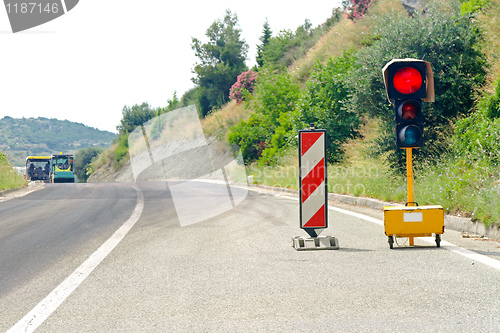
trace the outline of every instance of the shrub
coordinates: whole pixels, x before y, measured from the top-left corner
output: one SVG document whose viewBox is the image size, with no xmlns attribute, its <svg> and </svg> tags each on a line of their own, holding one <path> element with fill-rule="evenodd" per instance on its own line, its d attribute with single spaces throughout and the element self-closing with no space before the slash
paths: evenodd
<svg viewBox="0 0 500 333">
<path fill-rule="evenodd" d="M 156 110 L 152 109 L 149 104 L 144 102 L 140 105 L 135 105 L 131 107 L 125 106 L 122 110 L 122 118 L 118 127 L 117 125 L 117 129 L 120 135 L 127 133 L 131 133 L 136 127 L 142 125 L 149 120 L 156 116 Z"/>
<path fill-rule="evenodd" d="M 236 145 L 240 147 L 245 162 L 247 163 L 256 160 L 261 157 L 262 151 L 266 146 L 265 142 L 266 142 L 269 136 L 269 133 L 267 129 L 267 119 L 262 114 L 256 113 L 251 115 L 247 121 L 241 121 L 230 129 L 228 136 L 228 142 Z"/>
<path fill-rule="evenodd" d="M 275 151 L 285 146 L 288 141 L 282 134 L 289 132 L 292 128 L 290 120 L 290 115 L 294 111 L 299 98 L 300 90 L 298 85 L 292 81 L 291 77 L 287 73 L 275 74 L 268 71 L 263 71 L 259 73 L 259 80 L 255 87 L 255 112 L 248 121 L 243 121 L 239 123 L 229 131 L 228 142 L 239 145 L 242 149 L 243 156 L 246 162 L 251 162 L 263 157 L 263 163 L 270 163 Z"/>
<path fill-rule="evenodd" d="M 118 145 L 115 150 L 115 166 L 117 167 L 121 166 L 120 161 L 124 160 L 128 160 L 129 156 L 128 137 L 128 133 L 125 134 L 118 137 Z"/>
<path fill-rule="evenodd" d="M 255 89 L 256 93 L 256 111 L 268 117 L 270 122 L 273 127 L 270 129 L 272 130 L 279 125 L 280 114 L 289 113 L 293 111 L 300 95 L 300 88 L 292 79 L 289 74 L 285 73 L 277 74 L 267 71 L 263 71 L 259 77 L 259 81 L 256 85 Z"/>
<path fill-rule="evenodd" d="M 453 137 L 452 147 L 456 156 L 460 156 L 463 161 L 469 164 L 476 164 L 479 160 L 491 165 L 496 165 L 500 164 L 500 142 L 498 139 L 500 136 L 500 79 L 496 81 L 495 93 L 484 96 L 479 103 L 476 111 L 468 117 L 460 119 L 456 124 L 456 131 Z"/>
<path fill-rule="evenodd" d="M 93 170 L 91 167 L 92 162 L 99 156 L 99 154 L 103 152 L 103 148 L 92 147 L 88 147 L 78 150 L 75 154 L 75 160 L 74 165 L 76 174 L 79 182 L 86 182 L 89 176 L 92 174 Z"/>
<path fill-rule="evenodd" d="M 415 58 L 429 61 L 433 69 L 436 99 L 436 103 L 424 103 L 425 146 L 415 152 L 416 158 L 426 158 L 439 155 L 448 149 L 453 128 L 452 123 L 458 116 L 467 114 L 473 106 L 475 93 L 485 81 L 485 56 L 476 48 L 480 37 L 478 29 L 470 16 L 461 15 L 458 8 L 448 11 L 430 8 L 427 15 L 410 18 L 404 15 L 391 14 L 380 17 L 379 24 L 373 35 L 377 37 L 371 46 L 363 49 L 357 54 L 357 68 L 348 79 L 353 90 L 353 96 L 349 104 L 351 110 L 380 118 L 382 126 L 376 153 L 389 152 L 389 162 L 404 169 L 404 157 L 400 150 L 396 149 L 394 142 L 394 110 L 387 101 L 381 71 L 382 67 L 391 59 L 406 58 Z"/>
<path fill-rule="evenodd" d="M 299 113 L 298 118 L 294 120 L 296 129 L 308 127 L 310 123 L 314 123 L 317 128 L 322 128 L 327 130 L 327 146 L 328 162 L 341 161 L 343 154 L 341 146 L 346 140 L 356 135 L 359 124 L 359 114 L 345 108 L 345 104 L 352 92 L 346 83 L 346 78 L 355 64 L 355 60 L 354 51 L 344 52 L 342 56 L 335 58 L 330 58 L 324 66 L 318 61 L 311 74 L 310 79 L 306 84 L 306 89 L 303 93 L 299 107 Z"/>
<path fill-rule="evenodd" d="M 233 85 L 230 90 L 229 96 L 231 100 L 236 100 L 237 103 L 240 103 L 244 101 L 248 95 L 252 93 L 257 79 L 257 73 L 251 70 L 242 73 L 237 77 L 237 81 Z"/>
<path fill-rule="evenodd" d="M 345 10 L 345 14 L 347 19 L 349 19 L 353 21 L 365 15 L 368 8 L 373 1 L 374 0 L 342 0 L 342 4 Z"/>
</svg>

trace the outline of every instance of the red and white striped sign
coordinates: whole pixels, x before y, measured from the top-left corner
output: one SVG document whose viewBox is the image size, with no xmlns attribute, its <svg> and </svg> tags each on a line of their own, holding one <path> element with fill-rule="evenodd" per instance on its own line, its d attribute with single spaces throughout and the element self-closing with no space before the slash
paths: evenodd
<svg viewBox="0 0 500 333">
<path fill-rule="evenodd" d="M 300 194 L 300 227 L 306 231 L 311 237 L 315 237 L 325 228 L 327 228 L 327 189 L 326 166 L 326 130 L 299 130 L 299 172 Z"/>
</svg>

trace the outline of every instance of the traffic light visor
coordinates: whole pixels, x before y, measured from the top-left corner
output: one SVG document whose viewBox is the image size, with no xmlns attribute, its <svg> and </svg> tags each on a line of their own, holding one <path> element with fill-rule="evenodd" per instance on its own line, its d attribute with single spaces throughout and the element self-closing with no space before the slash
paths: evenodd
<svg viewBox="0 0 500 333">
<path fill-rule="evenodd" d="M 420 59 L 394 59 L 388 62 L 382 69 L 383 76 L 388 100 L 391 103 L 396 100 L 402 100 L 411 99 L 422 100 L 426 102 L 434 102 L 434 83 L 432 70 L 429 62 L 421 60 Z"/>
<path fill-rule="evenodd" d="M 394 76 L 393 80 L 394 88 L 399 92 L 403 94 L 412 94 L 418 91 L 422 86 L 423 81 L 422 76 L 418 70 L 412 67 L 403 67 L 398 70 Z"/>
</svg>

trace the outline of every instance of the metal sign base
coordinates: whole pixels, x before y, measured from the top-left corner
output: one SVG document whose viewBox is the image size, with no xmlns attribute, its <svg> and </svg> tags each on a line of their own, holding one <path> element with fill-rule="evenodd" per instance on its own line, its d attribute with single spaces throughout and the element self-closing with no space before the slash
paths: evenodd
<svg viewBox="0 0 500 333">
<path fill-rule="evenodd" d="M 338 250 L 339 248 L 338 241 L 335 237 L 331 236 L 306 237 L 299 236 L 295 236 L 292 240 L 292 245 L 297 251 L 310 250 Z"/>
</svg>

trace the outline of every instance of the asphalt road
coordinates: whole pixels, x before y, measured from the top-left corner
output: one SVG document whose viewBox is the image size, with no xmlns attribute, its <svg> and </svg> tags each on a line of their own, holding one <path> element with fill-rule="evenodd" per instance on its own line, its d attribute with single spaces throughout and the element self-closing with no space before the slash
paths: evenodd
<svg viewBox="0 0 500 333">
<path fill-rule="evenodd" d="M 415 247 L 402 246 L 390 251 L 382 225 L 334 210 L 329 211 L 329 228 L 321 234 L 338 237 L 341 249 L 333 251 L 297 251 L 291 247 L 291 237 L 306 234 L 298 228 L 298 202 L 294 199 L 235 189 L 232 194 L 244 200 L 237 206 L 212 218 L 206 211 L 226 204 L 220 185 L 200 183 L 176 192 L 175 199 L 188 199 L 175 203 L 165 183 L 142 183 L 135 189 L 136 184 L 55 184 L 23 197 L 0 203 L 0 331 L 7 331 L 17 323 L 90 257 L 137 212 L 138 202 L 143 204 L 129 231 L 121 233 L 122 239 L 75 288 L 38 328 L 38 332 L 373 332 L 500 332 L 500 269 L 417 238 Z M 179 218 L 189 208 L 192 215 L 206 215 L 209 219 L 191 224 L 184 223 Z M 479 245 L 472 240 L 460 240 L 464 247 L 487 246 L 496 250 L 498 243 Z M 342 206 L 376 218 L 380 218 L 380 212 Z M 456 233 L 446 231 L 442 240 L 453 242 Z"/>
</svg>

